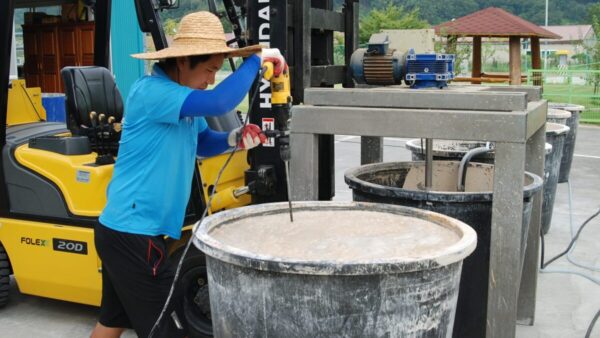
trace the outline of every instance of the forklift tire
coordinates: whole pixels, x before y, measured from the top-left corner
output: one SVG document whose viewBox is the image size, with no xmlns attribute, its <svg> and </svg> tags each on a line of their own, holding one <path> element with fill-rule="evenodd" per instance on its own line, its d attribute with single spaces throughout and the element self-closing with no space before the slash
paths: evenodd
<svg viewBox="0 0 600 338">
<path fill-rule="evenodd" d="M 189 249 L 180 272 L 179 280 L 176 287 L 183 289 L 183 305 L 190 338 L 208 338 L 213 337 L 212 330 L 212 321 L 210 313 L 210 306 L 208 290 L 208 284 L 205 255 L 193 246 Z M 174 253 L 172 257 L 172 264 L 178 264 L 184 248 Z"/>
<path fill-rule="evenodd" d="M 4 307 L 7 304 L 10 285 L 10 267 L 7 253 L 5 249 L 0 242 L 0 308 Z"/>
</svg>

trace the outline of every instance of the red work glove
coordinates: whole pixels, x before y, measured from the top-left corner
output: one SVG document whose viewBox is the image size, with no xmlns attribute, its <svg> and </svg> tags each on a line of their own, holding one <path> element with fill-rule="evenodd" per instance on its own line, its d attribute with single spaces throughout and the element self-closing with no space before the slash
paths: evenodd
<svg viewBox="0 0 600 338">
<path fill-rule="evenodd" d="M 271 62 L 273 65 L 273 75 L 274 77 L 278 77 L 282 72 L 287 72 L 288 70 L 288 66 L 286 62 L 282 59 L 276 58 L 271 58 L 269 57 L 264 59 L 264 62 Z"/>
<path fill-rule="evenodd" d="M 240 149 L 251 149 L 267 141 L 267 137 L 263 134 L 261 128 L 254 124 L 249 124 L 242 127 L 236 129 L 231 132 L 228 137 L 228 143 L 232 148 L 238 144 Z"/>
<path fill-rule="evenodd" d="M 272 62 L 274 67 L 273 74 L 274 76 L 278 76 L 284 71 L 288 71 L 288 66 L 286 62 L 279 49 L 275 48 L 264 48 L 261 52 L 261 65 L 263 65 L 267 62 Z"/>
</svg>

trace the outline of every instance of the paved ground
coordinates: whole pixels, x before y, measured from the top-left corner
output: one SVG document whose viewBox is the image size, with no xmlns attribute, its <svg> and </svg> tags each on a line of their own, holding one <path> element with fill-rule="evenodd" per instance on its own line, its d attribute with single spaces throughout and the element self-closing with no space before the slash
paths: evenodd
<svg viewBox="0 0 600 338">
<path fill-rule="evenodd" d="M 584 337 L 587 328 L 593 316 L 600 307 L 600 285 L 595 284 L 584 278 L 573 274 L 554 274 L 544 273 L 539 276 L 536 322 L 534 326 L 517 326 L 517 338 Z M 0 337 L 87 337 L 96 322 L 97 308 L 31 296 L 21 295 L 13 281 L 9 305 L 0 311 Z M 571 177 L 573 193 L 575 224 L 579 225 L 600 207 L 600 146 L 600 127 L 580 127 Z M 554 211 L 552 228 L 546 239 L 547 257 L 560 253 L 569 242 L 569 225 L 568 190 L 566 184 L 560 184 L 558 190 Z M 336 200 L 349 200 L 352 196 L 343 181 L 344 169 L 359 165 L 359 137 L 336 136 Z M 577 260 L 600 268 L 600 250 L 597 242 L 600 237 L 600 217 L 590 223 L 583 232 L 573 256 Z M 384 161 L 410 160 L 410 152 L 404 149 L 404 139 L 386 139 Z M 600 280 L 600 273 L 574 267 L 564 258 L 549 267 L 554 269 L 578 271 Z M 600 337 L 600 323 L 598 323 L 591 337 Z M 123 337 L 136 337 L 132 332 L 127 332 Z"/>
</svg>

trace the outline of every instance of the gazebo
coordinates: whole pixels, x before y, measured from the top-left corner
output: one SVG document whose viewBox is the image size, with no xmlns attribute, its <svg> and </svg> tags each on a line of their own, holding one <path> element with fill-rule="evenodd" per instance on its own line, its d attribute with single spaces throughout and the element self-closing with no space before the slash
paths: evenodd
<svg viewBox="0 0 600 338">
<path fill-rule="evenodd" d="M 521 84 L 521 39 L 529 37 L 531 45 L 532 69 L 541 69 L 540 44 L 540 38 L 551 39 L 559 39 L 559 36 L 543 28 L 507 12 L 501 8 L 490 7 L 460 18 L 440 24 L 434 27 L 437 35 L 446 37 L 448 45 L 450 51 L 456 50 L 456 44 L 459 37 L 473 37 L 472 68 L 472 77 L 465 79 L 473 83 L 505 81 L 507 76 L 492 76 L 484 77 L 481 63 L 482 37 L 493 38 L 509 38 L 509 70 L 508 79 L 510 83 L 516 85 Z"/>
</svg>

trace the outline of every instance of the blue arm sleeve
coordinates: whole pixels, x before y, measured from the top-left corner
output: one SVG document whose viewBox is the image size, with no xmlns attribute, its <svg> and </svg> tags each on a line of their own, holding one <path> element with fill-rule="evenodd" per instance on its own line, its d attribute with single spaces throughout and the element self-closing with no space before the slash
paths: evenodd
<svg viewBox="0 0 600 338">
<path fill-rule="evenodd" d="M 215 131 L 209 128 L 205 128 L 203 131 L 198 134 L 197 156 L 208 157 L 220 154 L 230 148 L 228 142 L 228 138 L 229 132 L 221 132 Z"/>
<path fill-rule="evenodd" d="M 255 78 L 260 68 L 260 59 L 257 55 L 253 55 L 245 60 L 243 64 L 233 73 L 211 90 L 193 90 L 187 97 L 181 107 L 180 113 L 180 117 L 197 116 L 216 116 L 221 115 L 232 110 L 243 100 Z"/>
</svg>

